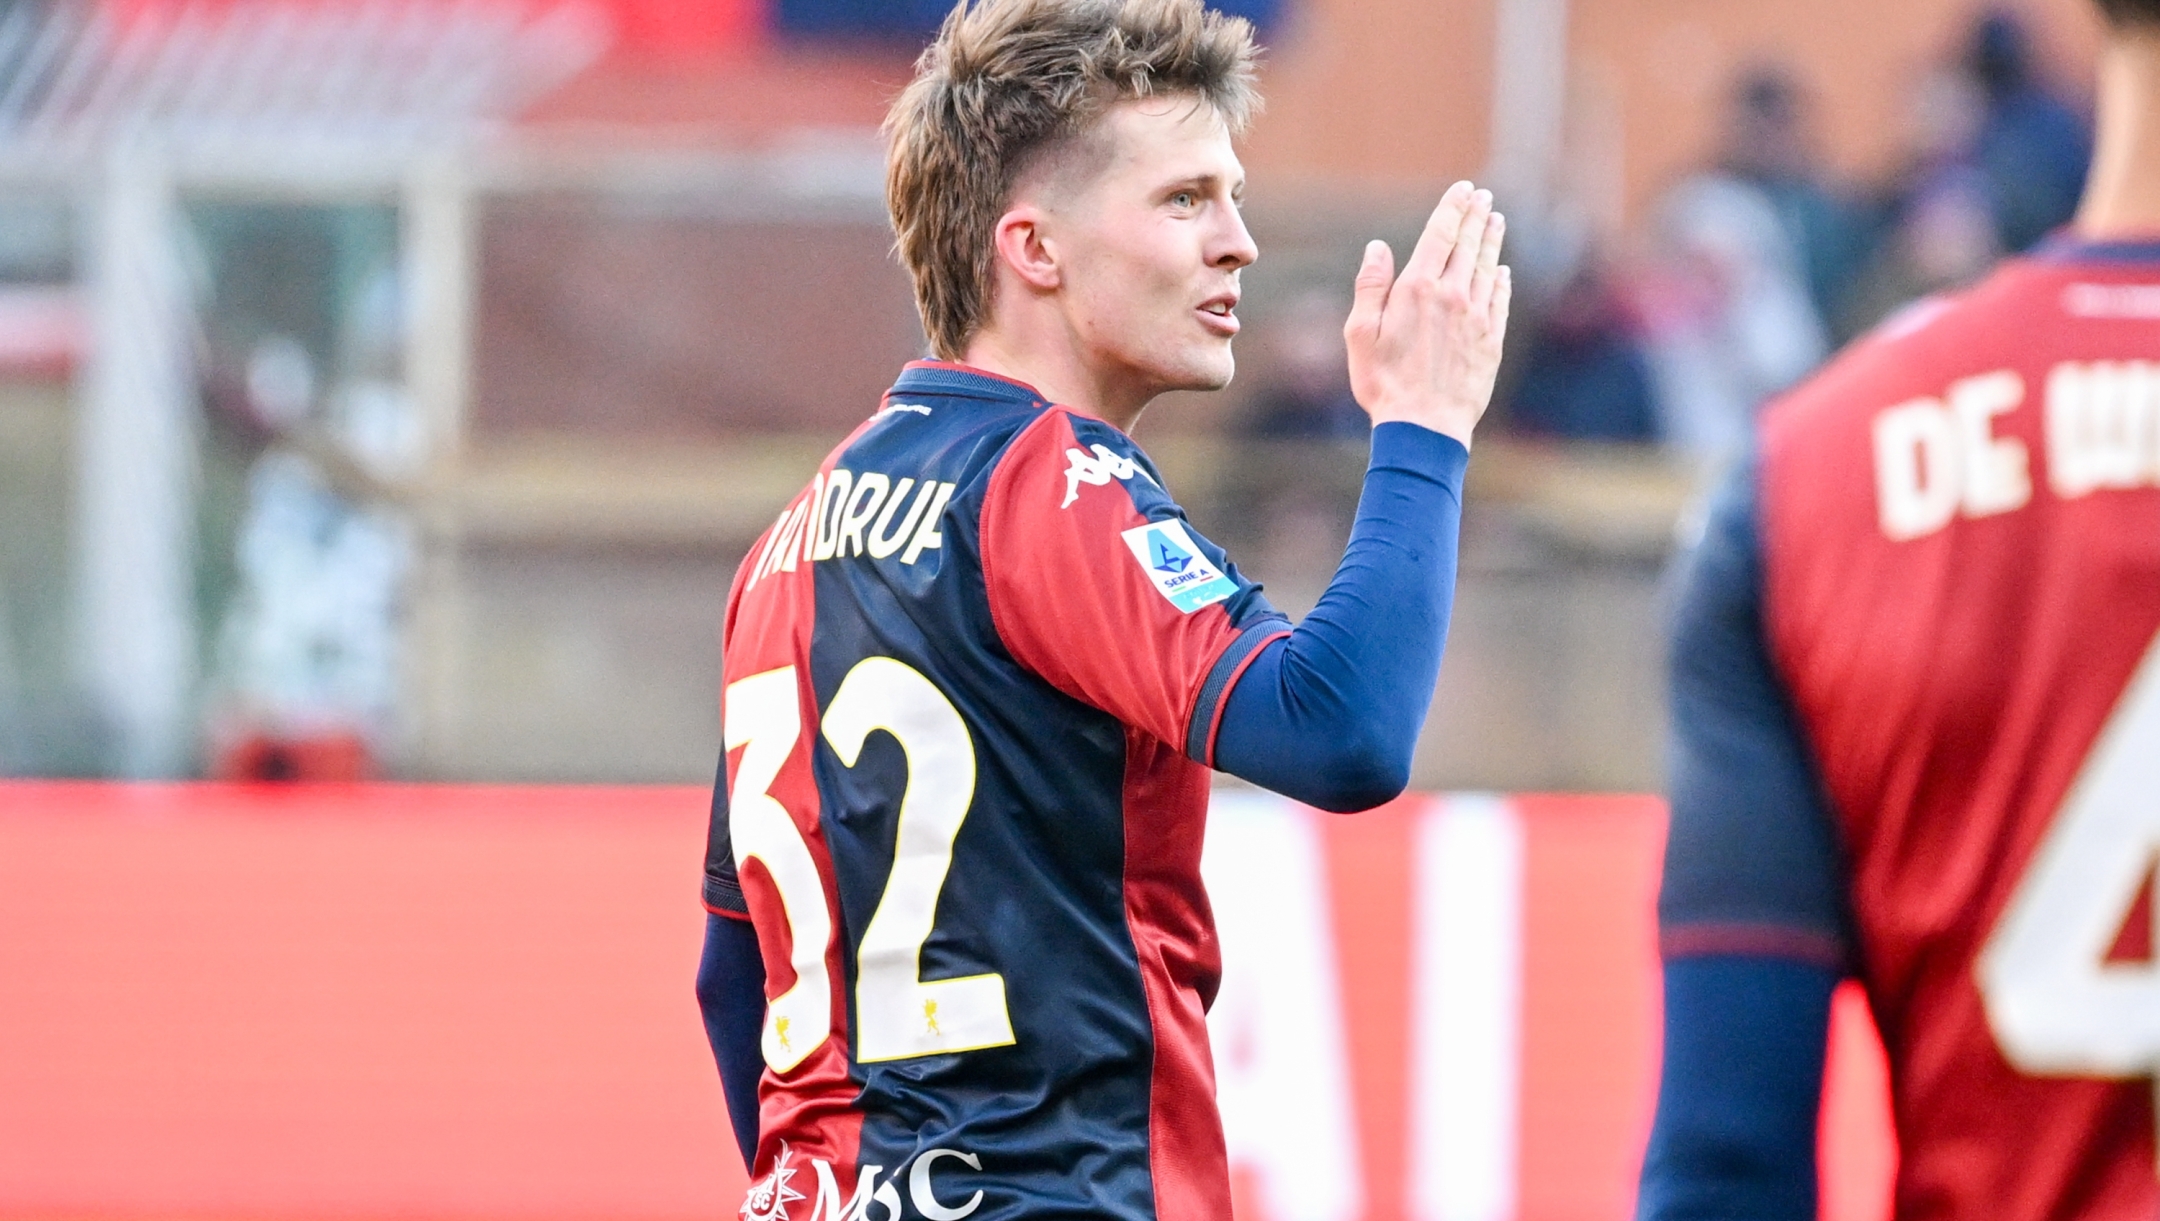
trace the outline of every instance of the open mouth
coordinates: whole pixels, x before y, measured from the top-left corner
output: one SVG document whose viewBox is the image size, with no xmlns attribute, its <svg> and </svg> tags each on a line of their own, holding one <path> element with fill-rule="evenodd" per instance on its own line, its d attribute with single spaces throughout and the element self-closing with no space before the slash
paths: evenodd
<svg viewBox="0 0 2160 1221">
<path fill-rule="evenodd" d="M 1236 302 L 1234 298 L 1223 297 L 1205 302 L 1197 308 L 1204 316 L 1204 325 L 1225 334 L 1236 334 L 1240 324 L 1234 312 Z"/>
</svg>

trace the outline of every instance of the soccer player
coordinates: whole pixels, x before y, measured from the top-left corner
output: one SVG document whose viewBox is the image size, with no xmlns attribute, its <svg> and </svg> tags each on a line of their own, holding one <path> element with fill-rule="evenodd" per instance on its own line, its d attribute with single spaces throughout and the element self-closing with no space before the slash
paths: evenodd
<svg viewBox="0 0 2160 1221">
<path fill-rule="evenodd" d="M 936 359 L 911 364 L 758 542 L 735 578 L 723 628 L 724 771 L 716 788 L 705 897 L 711 915 L 698 992 L 753 1185 L 742 1215 L 762 1221 L 1071 1217 L 1216 1221 L 1229 1215 L 1229 1183 L 1203 1015 L 1219 979 L 1218 951 L 1199 869 L 1211 766 L 1336 811 L 1368 808 L 1400 793 L 1436 677 L 1452 591 L 1461 483 L 1469 442 L 1492 389 L 1510 293 L 1491 196 L 1460 183 L 1444 195 L 1399 277 L 1384 243 L 1368 246 L 1345 331 L 1355 395 L 1374 420 L 1370 469 L 1347 554 L 1321 605 L 1294 629 L 1185 517 L 1130 431 L 1148 402 L 1169 389 L 1218 389 L 1230 380 L 1241 270 L 1258 256 L 1238 210 L 1245 179 L 1231 141 L 1255 105 L 1251 29 L 1192 0 L 981 0 L 951 14 L 890 116 L 889 209 Z"/>
<path fill-rule="evenodd" d="M 2160 49 L 2160 0 L 2100 0 L 2110 26 L 2100 71 L 2097 159 L 2075 224 L 1958 297 L 1921 303 L 1856 345 L 1764 417 L 1756 459 L 1715 507 L 1683 593 L 1674 637 L 1672 819 L 1661 906 L 1666 998 L 1665 1069 L 1639 1207 L 1643 1218 L 1813 1218 L 1817 1116 L 1832 990 L 1847 973 L 1864 983 L 1889 1056 L 1900 1158 L 1897 1218 L 2120 1219 L 2160 1217 L 2153 1078 L 2160 1065 L 2160 970 L 2153 961 L 2152 869 L 2160 846 Z"/>
</svg>

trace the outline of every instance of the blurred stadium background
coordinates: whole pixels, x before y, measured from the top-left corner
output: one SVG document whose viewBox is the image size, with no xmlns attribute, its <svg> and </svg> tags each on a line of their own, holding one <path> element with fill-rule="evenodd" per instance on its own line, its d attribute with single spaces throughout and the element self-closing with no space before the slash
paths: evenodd
<svg viewBox="0 0 2160 1221">
<path fill-rule="evenodd" d="M 716 751 L 717 618 L 730 573 L 749 540 L 923 341 L 884 226 L 877 121 L 943 6 L 932 0 L 0 0 L 0 776 L 92 780 L 283 779 L 686 786 L 709 781 Z M 1967 0 L 1243 0 L 1268 45 L 1267 110 L 1244 148 L 1261 260 L 1248 274 L 1241 375 L 1229 393 L 1158 403 L 1139 430 L 1194 519 L 1298 613 L 1320 594 L 1347 529 L 1363 455 L 1335 336 L 1359 245 L 1373 234 L 1406 244 L 1439 189 L 1466 175 L 1499 188 L 1522 290 L 1505 384 L 1473 465 L 1455 632 L 1414 781 L 1428 791 L 1652 793 L 1660 775 L 1661 582 L 1701 489 L 1740 448 L 1755 407 L 1906 300 L 1968 279 L 2066 219 L 2083 174 L 2094 23 L 2085 0 L 2035 0 L 1987 10 Z M 126 1097 L 128 1073 L 185 1058 L 79 1040 L 49 1064 L 27 1046 L 117 1005 L 157 1022 L 159 995 L 75 987 L 126 980 L 154 951 L 277 970 L 285 950 L 218 947 L 276 912 L 379 882 L 402 915 L 333 929 L 338 946 L 441 936 L 451 950 L 417 983 L 385 967 L 380 986 L 438 999 L 504 930 L 449 877 L 398 881 L 396 853 L 433 851 L 423 832 L 389 830 L 357 859 L 332 847 L 416 802 L 515 842 L 510 816 L 452 813 L 495 789 L 403 789 L 348 805 L 227 790 L 62 788 L 0 783 L 0 976 L 0 1056 L 0 1132 L 62 1132 L 52 1098 Z M 23 1193 L 59 1155 L 0 1138 L 0 1216 L 290 1216 L 302 1196 Z M 647 962 L 679 961 L 672 1069 L 701 1074 L 687 992 L 699 797 L 692 788 L 589 789 L 587 815 L 645 827 L 680 852 L 681 931 Z M 664 1216 L 691 1196 L 470 1190 L 353 1197 L 350 1216 Z M 1584 1195 L 1440 1203 L 1392 1187 L 1272 1216 L 1624 1216 L 1626 1172 Z M 1638 943 L 1613 1001 L 1654 1066 L 1654 978 L 1642 909 L 1655 870 L 1602 900 Z M 579 862 L 649 859 L 591 828 L 564 834 L 533 877 L 576 888 Z M 483 1073 L 388 1076 L 470 1099 L 519 1071 L 507 1058 Z M 1633 1059 L 1610 1144 L 1624 1170 L 1648 1095 Z M 605 871 L 618 897 L 650 895 L 642 865 Z M 684 1083 L 717 1139 L 717 1090 L 701 1075 Z M 1568 1037 L 1589 1048 L 1611 1025 L 1593 1005 Z M 100 887 L 133 895 L 93 921 L 79 907 Z M 161 942 L 113 913 L 199 929 Z M 271 886 L 290 869 L 320 870 L 324 892 Z M 198 1180 L 241 1184 L 263 1173 L 237 1161 Z M 255 881 L 165 867 L 220 859 Z M 116 1101 L 80 1113 L 83 1134 L 127 1110 Z M 218 1088 L 166 1074 L 166 1101 Z M 606 1050 L 583 1046 L 587 1078 L 607 1077 Z M 82 1173 L 124 1183 L 126 1157 Z M 113 1148 L 157 1147 L 154 1123 Z M 1558 1153 L 1537 1183 L 1573 1182 Z"/>
<path fill-rule="evenodd" d="M 713 768 L 717 602 L 747 540 L 921 342 L 904 277 L 886 254 L 876 123 L 940 5 L 806 0 L 540 4 L 523 0 L 120 0 L 88 6 L 10 0 L 0 20 L 0 767 L 24 775 L 362 774 L 447 780 L 700 781 Z M 1904 297 L 1967 276 L 2063 219 L 2082 170 L 2082 112 L 2094 31 L 2083 0 L 2036 1 L 1988 25 L 1966 0 L 1780 5 L 1699 0 L 1269 0 L 1247 4 L 1269 41 L 1268 110 L 1246 148 L 1262 261 L 1250 271 L 1242 374 L 1229 394 L 1158 404 L 1140 430 L 1200 526 L 1223 539 L 1294 612 L 1317 597 L 1346 528 L 1361 460 L 1333 334 L 1359 242 L 1374 233 L 1406 240 L 1439 187 L 1462 175 L 1499 185 L 1527 290 L 1506 392 L 1475 470 L 1459 619 L 1417 782 L 1429 788 L 1648 790 L 1658 782 L 1658 581 L 1692 491 L 1731 450 L 1753 404 Z"/>
</svg>

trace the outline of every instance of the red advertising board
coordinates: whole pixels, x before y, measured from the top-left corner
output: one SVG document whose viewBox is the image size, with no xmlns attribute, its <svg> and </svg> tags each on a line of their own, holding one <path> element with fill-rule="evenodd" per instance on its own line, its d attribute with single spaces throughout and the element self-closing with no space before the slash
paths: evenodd
<svg viewBox="0 0 2160 1221">
<path fill-rule="evenodd" d="M 706 795 L 697 789 L 0 785 L 0 1217 L 165 1221 L 708 1219 L 733 1213 L 743 1180 L 691 993 L 702 919 L 696 900 Z M 1664 814 L 1653 798 L 1422 796 L 1353 818 L 1322 815 L 1259 793 L 1219 793 L 1205 864 L 1224 943 L 1225 984 L 1212 1017 L 1225 1125 L 1236 1168 L 1240 1221 L 1625 1219 L 1654 1100 L 1659 1039 L 1653 904 Z M 1890 1151 L 1879 1049 L 1856 997 L 1840 1003 L 1824 1132 L 1825 1216 L 1850 1221 L 1886 1217 Z"/>
</svg>

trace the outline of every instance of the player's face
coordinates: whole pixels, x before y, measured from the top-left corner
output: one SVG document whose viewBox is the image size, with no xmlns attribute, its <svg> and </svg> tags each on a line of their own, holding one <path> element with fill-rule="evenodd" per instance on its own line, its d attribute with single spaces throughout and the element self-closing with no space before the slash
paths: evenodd
<svg viewBox="0 0 2160 1221">
<path fill-rule="evenodd" d="M 1258 252 L 1238 210 L 1245 177 L 1222 119 L 1211 107 L 1191 97 L 1177 96 L 1122 103 L 1112 109 L 1096 134 L 1108 163 L 1059 208 L 1060 269 L 1067 319 L 1087 363 L 1100 381 L 1121 387 L 1140 402 L 1169 389 L 1219 389 L 1231 381 L 1240 269 L 1254 261 Z"/>
</svg>

